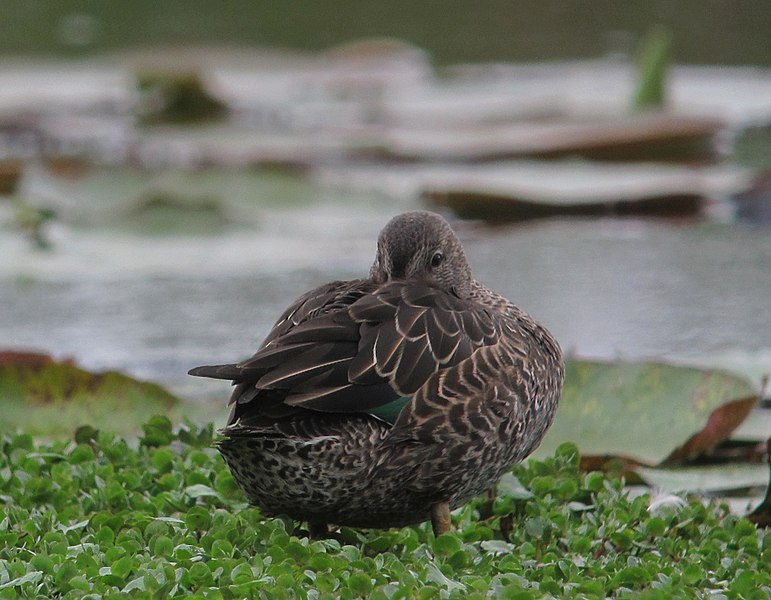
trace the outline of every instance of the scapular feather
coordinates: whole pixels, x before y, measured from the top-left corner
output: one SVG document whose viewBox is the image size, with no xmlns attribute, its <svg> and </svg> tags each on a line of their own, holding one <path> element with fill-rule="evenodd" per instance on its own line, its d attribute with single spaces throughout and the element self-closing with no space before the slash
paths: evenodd
<svg viewBox="0 0 771 600">
<path fill-rule="evenodd" d="M 404 394 L 414 394 L 438 368 L 438 364 L 430 352 L 425 337 L 405 346 L 397 369 L 394 378 L 400 392 Z"/>
<path fill-rule="evenodd" d="M 416 307 L 404 305 L 400 307 L 396 314 L 396 318 L 397 330 L 406 338 L 410 340 L 423 336 L 426 332 L 424 320 L 428 309 L 421 307 Z"/>
<path fill-rule="evenodd" d="M 394 321 L 388 321 L 380 327 L 375 343 L 374 353 L 379 372 L 386 374 L 391 374 L 396 368 L 399 362 L 401 353 L 406 345 L 403 338 L 396 329 Z"/>
</svg>

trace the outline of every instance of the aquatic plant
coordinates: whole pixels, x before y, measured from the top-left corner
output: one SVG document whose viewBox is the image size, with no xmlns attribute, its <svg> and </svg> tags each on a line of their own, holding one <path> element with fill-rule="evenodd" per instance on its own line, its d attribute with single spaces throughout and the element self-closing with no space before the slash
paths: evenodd
<svg viewBox="0 0 771 600">
<path fill-rule="evenodd" d="M 311 541 L 289 521 L 262 518 L 258 510 L 247 506 L 230 473 L 212 447 L 213 427 L 184 426 L 175 432 L 167 418 L 158 416 L 145 423 L 142 436 L 134 443 L 108 432 L 82 427 L 72 439 L 43 443 L 22 432 L 0 436 L 0 598 L 80 597 L 127 598 L 452 598 L 633 597 L 652 598 L 695 597 L 766 598 L 771 592 L 771 535 L 718 505 L 687 498 L 652 511 L 650 495 L 629 498 L 620 481 L 596 472 L 580 472 L 578 450 L 570 443 L 559 447 L 553 457 L 519 466 L 504 481 L 489 519 L 480 521 L 478 500 L 453 513 L 453 531 L 435 538 L 428 526 L 380 531 L 341 529 L 333 538 Z"/>
</svg>

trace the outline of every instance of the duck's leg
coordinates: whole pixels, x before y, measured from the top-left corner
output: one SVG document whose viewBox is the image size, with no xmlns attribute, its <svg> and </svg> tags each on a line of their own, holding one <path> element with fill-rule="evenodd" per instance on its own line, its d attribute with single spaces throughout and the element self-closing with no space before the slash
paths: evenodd
<svg viewBox="0 0 771 600">
<path fill-rule="evenodd" d="M 327 537 L 329 535 L 329 531 L 327 523 L 323 522 L 313 521 L 308 522 L 309 537 L 312 539 L 319 539 Z"/>
<path fill-rule="evenodd" d="M 448 502 L 442 502 L 431 505 L 431 520 L 433 531 L 436 537 L 451 530 L 451 522 L 449 504 Z"/>
<path fill-rule="evenodd" d="M 479 509 L 480 519 L 485 520 L 491 518 L 494 514 L 493 510 L 494 504 L 497 494 L 497 490 L 496 485 L 494 485 L 487 489 L 484 496 L 484 500 Z"/>
</svg>

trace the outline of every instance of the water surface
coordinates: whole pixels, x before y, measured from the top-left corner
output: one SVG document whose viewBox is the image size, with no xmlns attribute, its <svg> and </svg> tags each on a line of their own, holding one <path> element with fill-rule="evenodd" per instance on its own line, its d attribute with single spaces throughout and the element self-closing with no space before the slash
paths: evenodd
<svg viewBox="0 0 771 600">
<path fill-rule="evenodd" d="M 0 240 L 0 328 L 3 347 L 27 347 L 71 358 L 92 369 L 118 369 L 167 384 L 189 398 L 223 390 L 187 377 L 186 370 L 201 363 L 242 359 L 252 353 L 284 307 L 305 290 L 330 280 L 365 276 L 373 258 L 377 232 L 393 214 L 421 206 L 416 199 L 399 202 L 374 194 L 344 201 L 327 200 L 262 211 L 255 222 L 214 235 L 143 236 L 129 231 L 58 226 L 54 231 L 55 251 L 48 253 L 31 250 L 21 237 L 6 232 Z M 738 366 L 755 377 L 771 370 L 771 235 L 768 229 L 736 224 L 623 219 L 551 220 L 512 226 L 488 227 L 466 222 L 454 222 L 477 278 L 522 306 L 551 329 L 566 350 L 581 356 L 684 360 Z"/>
</svg>

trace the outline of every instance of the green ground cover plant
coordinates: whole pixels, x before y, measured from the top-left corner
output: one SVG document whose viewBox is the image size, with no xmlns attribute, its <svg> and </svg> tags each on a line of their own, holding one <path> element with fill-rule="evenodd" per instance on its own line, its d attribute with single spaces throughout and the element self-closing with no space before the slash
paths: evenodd
<svg viewBox="0 0 771 600">
<path fill-rule="evenodd" d="M 143 435 L 135 442 L 89 427 L 80 428 L 73 439 L 45 442 L 23 433 L 5 433 L 0 441 L 0 598 L 551 598 L 670 598 L 674 597 L 767 598 L 771 595 L 771 535 L 742 518 L 729 514 L 725 506 L 694 499 L 654 502 L 648 493 L 631 499 L 620 481 L 596 472 L 580 472 L 578 451 L 571 443 L 560 446 L 552 457 L 520 465 L 502 482 L 489 519 L 480 519 L 482 498 L 453 513 L 454 530 L 435 539 L 428 525 L 387 531 L 342 529 L 329 539 L 309 540 L 298 523 L 264 517 L 247 503 L 212 445 L 213 427 L 184 426 L 175 431 L 167 417 L 154 417 L 143 426 Z"/>
</svg>

